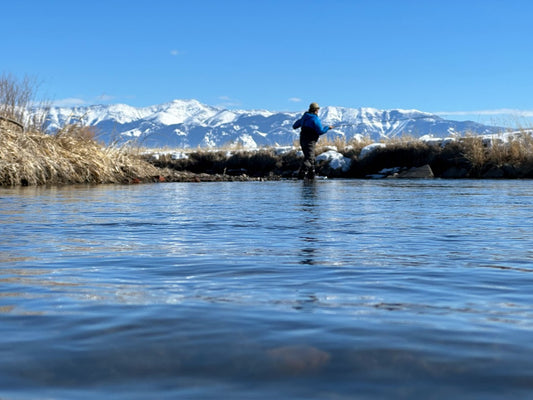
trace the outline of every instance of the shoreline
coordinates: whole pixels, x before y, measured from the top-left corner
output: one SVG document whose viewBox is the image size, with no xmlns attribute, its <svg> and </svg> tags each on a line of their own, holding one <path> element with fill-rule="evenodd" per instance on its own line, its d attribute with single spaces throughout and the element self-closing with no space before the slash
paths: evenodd
<svg viewBox="0 0 533 400">
<path fill-rule="evenodd" d="M 316 174 L 327 178 L 360 179 L 420 178 L 465 179 L 533 179 L 533 142 L 529 136 L 523 140 L 518 140 L 507 143 L 488 143 L 477 137 L 468 137 L 455 141 L 430 144 L 415 140 L 403 142 L 376 143 L 358 148 L 348 146 L 340 150 L 334 146 L 322 146 L 317 152 Z M 277 149 L 241 150 L 233 152 L 212 150 L 206 151 L 200 150 L 188 153 L 145 154 L 144 159 L 156 167 L 183 173 L 192 173 L 223 176 L 212 180 L 230 180 L 238 176 L 242 178 L 270 180 L 277 179 L 295 179 L 302 159 L 302 154 L 295 148 L 284 151 Z"/>
<path fill-rule="evenodd" d="M 296 178 L 302 158 L 299 148 L 293 146 L 259 149 L 201 149 L 162 153 L 155 150 L 126 147 L 113 147 L 97 142 L 90 128 L 75 125 L 66 127 L 54 136 L 37 131 L 20 131 L 20 127 L 5 120 L 0 120 L 0 187 L 82 184 L 132 184 L 162 182 L 271 181 Z M 533 179 L 533 140 L 531 134 L 524 133 L 506 142 L 488 142 L 481 137 L 470 136 L 452 140 L 437 140 L 430 142 L 409 138 L 378 143 L 361 142 L 331 143 L 320 141 L 317 146 L 316 174 L 331 179 L 441 178 L 446 179 Z"/>
</svg>

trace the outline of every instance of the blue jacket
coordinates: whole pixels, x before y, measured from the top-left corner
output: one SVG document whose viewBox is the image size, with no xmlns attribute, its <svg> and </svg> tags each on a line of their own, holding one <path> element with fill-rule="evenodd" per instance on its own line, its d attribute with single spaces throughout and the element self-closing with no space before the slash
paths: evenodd
<svg viewBox="0 0 533 400">
<path fill-rule="evenodd" d="M 302 115 L 302 117 L 293 124 L 293 129 L 302 128 L 302 134 L 305 131 L 311 131 L 315 133 L 317 137 L 325 133 L 329 130 L 329 126 L 323 127 L 321 122 L 319 118 L 316 114 L 307 112 Z"/>
</svg>

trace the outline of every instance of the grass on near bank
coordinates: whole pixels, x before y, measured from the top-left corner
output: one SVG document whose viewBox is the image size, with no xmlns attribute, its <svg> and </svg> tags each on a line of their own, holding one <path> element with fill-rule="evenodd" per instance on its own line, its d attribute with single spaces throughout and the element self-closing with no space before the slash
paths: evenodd
<svg viewBox="0 0 533 400">
<path fill-rule="evenodd" d="M 90 128 L 75 124 L 68 125 L 52 135 L 44 133 L 42 128 L 46 117 L 47 101 L 37 101 L 38 84 L 35 79 L 28 77 L 19 78 L 5 73 L 0 76 L 0 186 L 59 184 L 88 183 L 122 183 L 152 179 L 160 174 L 160 170 L 123 148 L 112 146 L 104 146 L 95 139 L 94 131 Z M 38 113 L 31 111 L 35 109 L 44 110 Z"/>
<path fill-rule="evenodd" d="M 90 184 L 111 183 L 128 183 L 135 181 L 147 180 L 159 175 L 160 171 L 152 165 L 120 148 L 103 146 L 94 139 L 91 130 L 87 128 L 71 125 L 64 128 L 54 135 L 50 135 L 37 131 L 23 132 L 7 127 L 8 123 L 4 122 L 0 126 L 0 186 L 86 183 Z"/>
</svg>

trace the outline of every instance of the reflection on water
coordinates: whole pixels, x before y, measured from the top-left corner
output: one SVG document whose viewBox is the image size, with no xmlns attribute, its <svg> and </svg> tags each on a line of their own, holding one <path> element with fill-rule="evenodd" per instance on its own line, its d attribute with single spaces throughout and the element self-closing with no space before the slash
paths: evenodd
<svg viewBox="0 0 533 400">
<path fill-rule="evenodd" d="M 1 324 L 0 397 L 8 399 L 183 398 L 355 398 L 527 398 L 532 389 L 533 363 L 530 358 L 533 314 L 532 278 L 533 238 L 529 233 L 532 213 L 533 188 L 530 181 L 338 181 L 304 183 L 299 181 L 7 189 L 0 191 L 0 307 Z"/>
<path fill-rule="evenodd" d="M 302 242 L 301 247 L 301 263 L 307 265 L 313 265 L 315 262 L 315 254 L 317 246 L 318 238 L 320 234 L 319 214 L 320 210 L 317 206 L 317 181 L 305 181 L 302 183 L 301 198 L 301 215 L 302 219 L 301 226 L 301 233 L 300 233 Z"/>
</svg>

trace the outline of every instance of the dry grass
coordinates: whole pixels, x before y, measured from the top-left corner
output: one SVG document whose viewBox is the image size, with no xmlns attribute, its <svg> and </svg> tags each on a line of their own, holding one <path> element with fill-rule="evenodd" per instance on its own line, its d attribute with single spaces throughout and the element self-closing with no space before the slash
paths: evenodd
<svg viewBox="0 0 533 400">
<path fill-rule="evenodd" d="M 41 131 L 47 114 L 46 101 L 36 101 L 37 83 L 35 79 L 25 77 L 21 79 L 9 74 L 2 74 L 0 78 L 0 160 L 0 186 L 59 184 L 82 183 L 117 183 L 138 182 L 159 175 L 160 170 L 123 149 L 112 146 L 105 147 L 97 142 L 93 130 L 78 123 L 67 125 L 54 135 L 48 135 Z"/>
<path fill-rule="evenodd" d="M 468 134 L 468 135 L 461 139 L 460 144 L 462 149 L 462 153 L 466 159 L 470 161 L 474 169 L 479 169 L 485 164 L 487 156 L 486 148 L 481 137 Z"/>
<path fill-rule="evenodd" d="M 479 169 L 488 164 L 500 167 L 506 164 L 510 164 L 519 166 L 531 163 L 533 155 L 533 137 L 526 130 L 522 130 L 522 132 L 511 137 L 506 142 L 495 140 L 489 144 L 480 137 L 469 135 L 464 138 L 460 141 L 462 148 L 463 155 L 472 163 L 473 167 Z"/>
<path fill-rule="evenodd" d="M 72 125 L 67 126 L 55 135 L 48 135 L 38 131 L 19 133 L 3 124 L 0 127 L 0 182 L 1 186 L 86 183 L 126 183 L 144 180 L 159 175 L 159 170 L 152 165 L 131 154 L 125 149 L 103 146 L 94 140 L 93 134 L 89 128 Z"/>
<path fill-rule="evenodd" d="M 519 165 L 530 164 L 533 157 L 533 137 L 528 133 L 523 131 L 519 134 L 514 136 L 506 143 L 499 142 L 493 143 L 489 150 L 488 148 L 486 157 L 488 162 L 495 164 L 497 166 L 501 166 L 507 164 Z"/>
<path fill-rule="evenodd" d="M 374 142 L 368 137 L 366 137 L 361 140 L 357 138 L 353 138 L 347 141 L 345 137 L 339 135 L 332 140 L 325 136 L 321 136 L 317 144 L 317 153 L 321 152 L 327 147 L 333 147 L 337 148 L 337 151 L 345 155 L 354 154 L 359 154 L 362 148 Z M 298 148 L 300 143 L 297 143 Z"/>
</svg>

